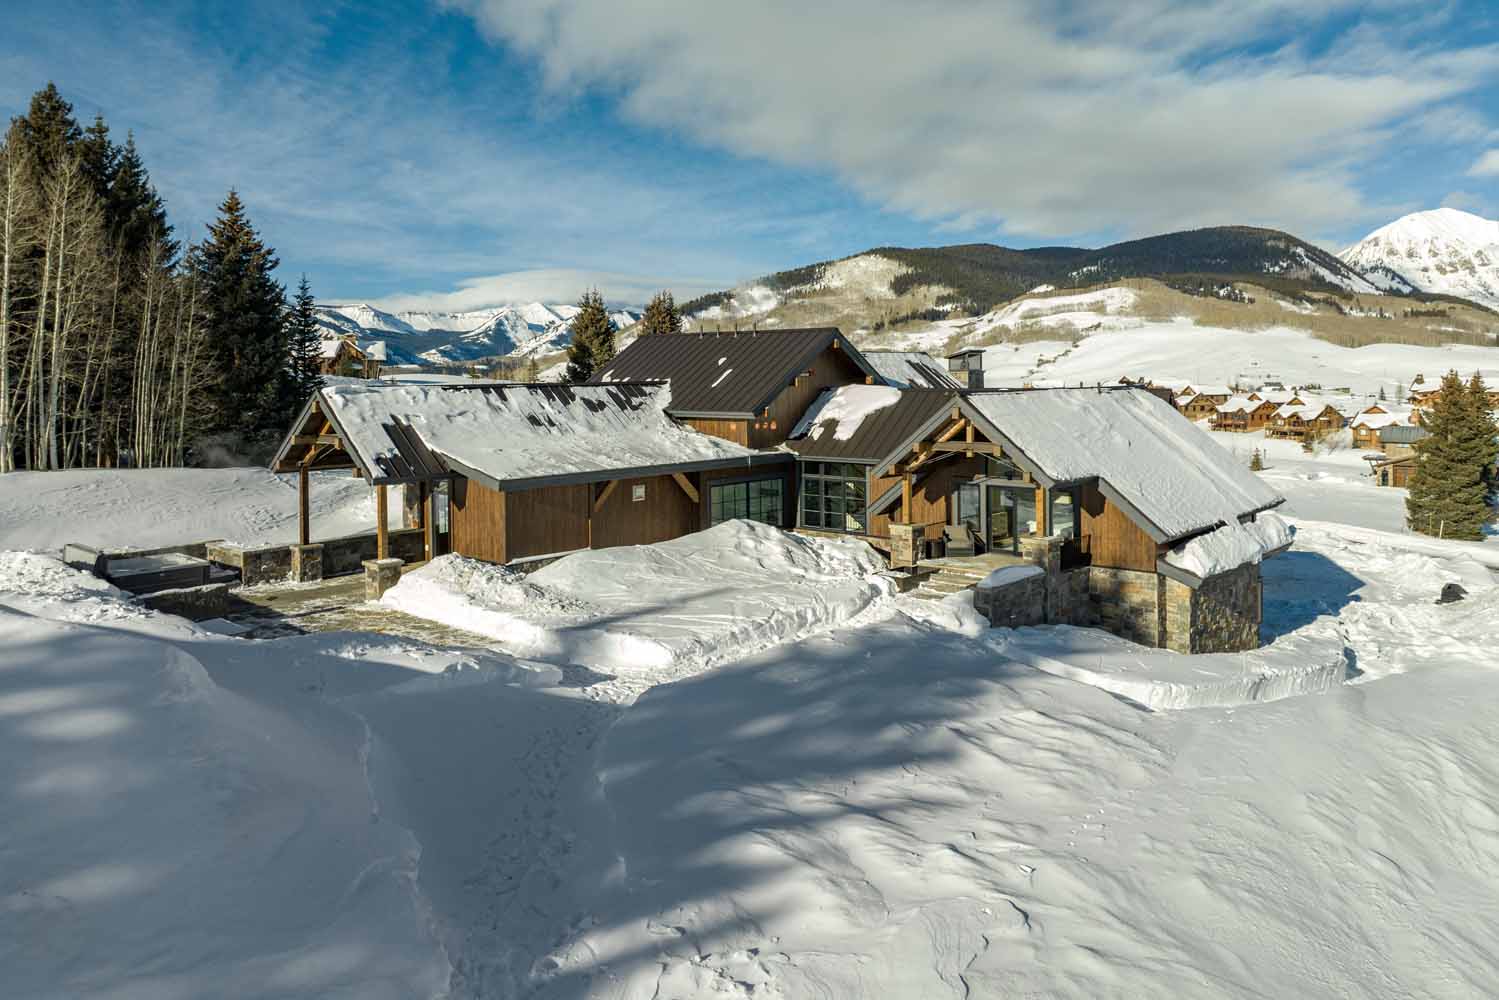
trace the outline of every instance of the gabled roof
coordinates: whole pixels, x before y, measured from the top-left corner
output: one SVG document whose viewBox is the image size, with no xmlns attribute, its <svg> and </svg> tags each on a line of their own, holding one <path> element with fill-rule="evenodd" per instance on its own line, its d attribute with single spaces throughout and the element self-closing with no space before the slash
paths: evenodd
<svg viewBox="0 0 1499 1000">
<path fill-rule="evenodd" d="M 421 385 L 338 385 L 324 388 L 314 395 L 272 464 L 282 471 L 314 406 L 327 418 L 354 464 L 374 484 L 428 479 L 456 472 L 495 488 L 522 489 L 538 486 L 781 461 L 783 456 L 756 451 L 682 427 L 665 414 L 671 391 L 662 384 L 632 384 L 570 386 L 541 384 Z"/>
<path fill-rule="evenodd" d="M 1378 437 L 1381 444 L 1413 444 L 1430 436 L 1430 432 L 1423 427 L 1405 424 L 1395 424 L 1382 427 L 1379 431 Z"/>
<path fill-rule="evenodd" d="M 951 410 L 958 400 L 957 391 L 948 389 L 914 389 L 896 390 L 881 386 L 852 385 L 824 391 L 801 419 L 784 446 L 803 459 L 871 463 L 884 459 L 937 416 Z M 899 393 L 893 400 L 888 395 L 893 392 Z"/>
<path fill-rule="evenodd" d="M 881 380 L 878 371 L 834 328 L 668 334 L 640 336 L 590 380 L 595 384 L 622 381 L 666 381 L 671 383 L 671 414 L 682 417 L 724 417 L 748 419 L 757 415 L 824 351 L 834 346 L 868 377 Z"/>
<path fill-rule="evenodd" d="M 1274 406 L 1270 402 L 1261 398 L 1252 398 L 1252 395 L 1236 396 L 1217 406 L 1217 411 L 1221 413 L 1235 413 L 1239 412 L 1252 413 L 1266 406 Z"/>
<path fill-rule="evenodd" d="M 1157 542 L 1169 542 L 1197 534 L 1282 503 L 1285 499 L 1215 441 L 1155 394 L 1139 388 L 1097 388 L 1084 389 L 964 390 L 951 396 L 960 413 L 972 420 L 980 432 L 1044 486 L 1063 486 L 1096 480 L 1102 493 Z M 876 475 L 909 453 L 910 446 L 938 428 L 950 415 L 937 406 L 928 421 L 899 442 L 875 466 Z"/>
<path fill-rule="evenodd" d="M 1382 412 L 1371 413 L 1366 410 L 1356 415 L 1351 421 L 1351 426 L 1358 427 L 1362 426 L 1376 429 L 1410 423 L 1414 411 L 1407 409 L 1399 409 L 1392 407 L 1385 407 Z"/>
<path fill-rule="evenodd" d="M 862 356 L 876 369 L 887 384 L 901 388 L 959 388 L 960 384 L 948 374 L 943 365 L 924 352 L 906 351 L 865 351 Z"/>
</svg>

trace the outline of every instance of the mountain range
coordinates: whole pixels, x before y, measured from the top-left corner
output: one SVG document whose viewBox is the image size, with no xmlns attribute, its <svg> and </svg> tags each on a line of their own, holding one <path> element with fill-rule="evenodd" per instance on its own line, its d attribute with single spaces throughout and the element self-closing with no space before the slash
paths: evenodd
<svg viewBox="0 0 1499 1000">
<path fill-rule="evenodd" d="M 1451 207 L 1409 214 L 1375 231 L 1340 253 L 1338 258 L 1373 280 L 1394 280 L 1420 291 L 1460 297 L 1499 310 L 1499 223 Z"/>
<path fill-rule="evenodd" d="M 577 305 L 534 302 L 459 312 L 419 311 L 386 312 L 366 303 L 318 305 L 317 319 L 326 336 L 354 335 L 359 340 L 384 340 L 389 364 L 453 364 L 498 357 L 524 358 L 545 356 L 565 348 L 570 341 L 569 324 L 578 311 Z M 610 314 L 621 331 L 639 321 L 641 310 L 633 308 L 617 308 Z"/>
</svg>

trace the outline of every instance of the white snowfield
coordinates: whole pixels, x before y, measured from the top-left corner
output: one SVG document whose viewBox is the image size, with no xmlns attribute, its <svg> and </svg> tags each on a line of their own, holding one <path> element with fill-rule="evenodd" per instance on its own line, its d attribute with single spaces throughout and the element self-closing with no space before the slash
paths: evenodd
<svg viewBox="0 0 1499 1000">
<path fill-rule="evenodd" d="M 988 630 L 963 594 L 938 604 L 896 595 L 862 543 L 793 538 L 761 525 L 731 524 L 664 545 L 574 554 L 527 577 L 449 557 L 411 574 L 386 597 L 401 607 L 493 636 L 493 649 L 455 650 L 369 634 L 323 634 L 260 642 L 235 639 L 138 607 L 110 588 L 41 554 L 0 554 L 0 961 L 6 997 L 547 998 L 762 997 L 1473 997 L 1499 994 L 1499 734 L 1491 709 L 1499 695 L 1499 543 L 1452 543 L 1333 522 L 1340 516 L 1388 524 L 1404 492 L 1362 485 L 1358 453 L 1305 454 L 1260 440 L 1297 532 L 1293 548 L 1263 563 L 1266 647 L 1252 654 L 1185 658 L 1078 628 Z M 54 494 L 54 516 L 81 524 L 95 507 L 78 484 Z M 1463 585 L 1464 602 L 1435 604 L 1444 583 Z M 178 495 L 214 482 L 182 473 Z"/>
<path fill-rule="evenodd" d="M 0 475 L 0 549 L 58 550 L 67 542 L 113 548 L 146 548 L 216 539 L 247 545 L 289 543 L 297 539 L 297 489 L 295 477 L 278 476 L 260 468 L 200 469 L 85 470 L 52 472 L 17 472 Z M 312 473 L 310 488 L 311 525 L 315 540 L 375 530 L 376 506 L 372 488 L 345 472 Z M 387 511 L 392 527 L 399 527 L 399 503 Z"/>
</svg>

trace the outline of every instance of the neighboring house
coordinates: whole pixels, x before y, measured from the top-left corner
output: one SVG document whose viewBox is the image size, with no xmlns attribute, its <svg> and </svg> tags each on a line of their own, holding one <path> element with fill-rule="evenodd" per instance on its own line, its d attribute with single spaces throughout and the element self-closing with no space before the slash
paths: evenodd
<svg viewBox="0 0 1499 1000">
<path fill-rule="evenodd" d="M 1387 428 L 1412 425 L 1415 418 L 1413 410 L 1386 403 L 1377 403 L 1364 409 L 1354 416 L 1349 423 L 1352 432 L 1353 444 L 1357 448 L 1375 449 L 1381 446 L 1381 431 Z"/>
<path fill-rule="evenodd" d="M 879 371 L 833 327 L 795 330 L 685 333 L 637 338 L 591 379 L 595 384 L 623 381 L 670 381 L 669 415 L 702 432 L 751 448 L 768 448 L 780 444 L 823 388 L 853 383 L 882 383 Z"/>
<path fill-rule="evenodd" d="M 875 351 L 865 350 L 862 355 L 877 371 L 886 384 L 900 388 L 960 388 L 960 383 L 947 372 L 942 364 L 924 352 L 894 351 Z"/>
<path fill-rule="evenodd" d="M 850 386 L 827 392 L 795 429 L 786 446 L 798 455 L 798 528 L 812 532 L 856 535 L 891 553 L 893 566 L 918 564 L 959 540 L 981 552 L 1048 567 L 1047 620 L 1099 625 L 1146 644 L 1193 652 L 1257 647 L 1260 616 L 1258 561 L 1193 573 L 1190 543 L 1220 530 L 1234 531 L 1284 500 L 1212 440 L 1189 429 L 1166 402 L 1139 388 L 946 391 Z M 1208 606 L 1223 613 L 1210 625 Z"/>
<path fill-rule="evenodd" d="M 1260 397 L 1255 392 L 1240 396 L 1236 395 L 1216 408 L 1211 424 L 1213 430 L 1242 433 L 1262 430 L 1268 425 L 1277 408 L 1276 404 Z"/>
<path fill-rule="evenodd" d="M 1417 464 L 1415 444 L 1431 435 L 1423 427 L 1406 424 L 1395 424 L 1381 428 L 1378 432 L 1378 446 L 1381 453 L 1364 456 L 1371 466 L 1371 472 L 1378 486 L 1406 488 Z"/>
<path fill-rule="evenodd" d="M 1303 441 L 1316 440 L 1345 427 L 1345 418 L 1333 405 L 1320 401 L 1305 402 L 1299 395 L 1296 400 L 1279 407 L 1271 417 L 1267 431 L 1269 437 Z"/>
<path fill-rule="evenodd" d="M 975 389 L 984 388 L 984 372 L 983 361 L 985 351 L 981 348 L 966 348 L 948 355 L 946 359 L 950 377 L 964 387 Z"/>
<path fill-rule="evenodd" d="M 352 378 L 373 379 L 379 377 L 382 365 L 386 358 L 386 344 L 382 341 L 371 342 L 360 346 L 352 335 L 334 338 L 325 338 L 321 344 L 321 372 L 325 375 Z"/>
<path fill-rule="evenodd" d="M 710 526 L 713 517 L 754 516 L 773 524 L 788 523 L 790 455 L 758 451 L 681 426 L 664 412 L 670 393 L 664 384 L 617 383 L 608 385 L 477 385 L 333 386 L 314 393 L 271 465 L 276 472 L 302 472 L 331 468 L 353 469 L 375 488 L 383 509 L 388 486 L 410 487 L 426 535 L 425 556 L 450 552 L 498 563 L 512 563 L 581 549 L 660 542 Z M 302 479 L 302 537 L 307 545 L 306 475 Z M 745 482 L 758 484 L 739 502 L 736 489 L 715 490 Z M 381 554 L 387 551 L 383 518 L 378 520 Z"/>
<path fill-rule="evenodd" d="M 1218 411 L 1218 407 L 1226 403 L 1234 395 L 1228 386 L 1202 385 L 1204 386 L 1188 386 L 1184 393 L 1178 396 L 1177 406 L 1181 413 L 1193 421 L 1213 418 Z"/>
</svg>

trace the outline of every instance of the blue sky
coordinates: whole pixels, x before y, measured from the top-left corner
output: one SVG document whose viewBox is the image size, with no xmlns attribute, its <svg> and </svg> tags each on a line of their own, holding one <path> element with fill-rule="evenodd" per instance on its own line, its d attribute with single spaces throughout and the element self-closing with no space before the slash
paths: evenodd
<svg viewBox="0 0 1499 1000">
<path fill-rule="evenodd" d="M 570 300 L 591 283 L 616 300 L 640 301 L 651 287 L 671 286 L 681 297 L 778 269 L 880 245 L 1100 243 L 1192 226 L 1225 223 L 1273 225 L 1330 245 L 1349 241 L 1405 212 L 1445 204 L 1499 215 L 1499 17 L 1488 4 L 1247 0 L 1031 3 L 1024 0 L 836 0 L 743 4 L 693 0 L 414 0 L 380 3 L 49 3 L 13 0 L 0 46 L 0 111 L 11 116 L 50 78 L 86 120 L 101 112 L 120 135 L 131 128 L 180 231 L 194 238 L 232 185 L 282 259 L 284 281 L 306 271 L 323 301 L 373 300 L 390 306 L 460 308 L 520 299 Z"/>
</svg>

